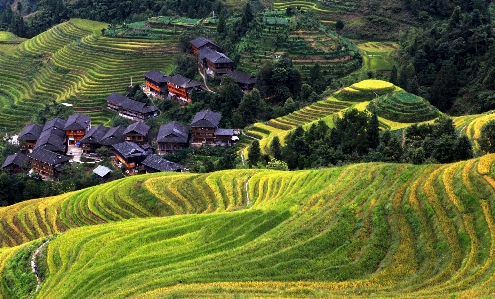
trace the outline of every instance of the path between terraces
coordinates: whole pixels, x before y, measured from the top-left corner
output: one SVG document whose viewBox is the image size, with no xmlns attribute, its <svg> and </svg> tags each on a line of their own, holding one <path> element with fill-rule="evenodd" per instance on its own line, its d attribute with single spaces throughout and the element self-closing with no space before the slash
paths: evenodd
<svg viewBox="0 0 495 299">
<path fill-rule="evenodd" d="M 46 241 L 35 250 L 32 256 L 31 261 L 31 266 L 32 270 L 35 275 L 37 280 L 37 284 L 36 288 L 35 293 L 39 290 L 41 283 L 41 281 L 38 274 L 38 270 L 37 266 L 35 262 L 37 257 L 45 245 L 48 244 L 49 240 L 47 241 Z"/>
</svg>

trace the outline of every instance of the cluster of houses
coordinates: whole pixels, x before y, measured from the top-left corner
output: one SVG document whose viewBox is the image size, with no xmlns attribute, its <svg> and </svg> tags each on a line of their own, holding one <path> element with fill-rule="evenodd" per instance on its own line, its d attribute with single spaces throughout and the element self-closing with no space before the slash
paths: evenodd
<svg viewBox="0 0 495 299">
<path fill-rule="evenodd" d="M 162 171 L 186 171 L 183 166 L 166 160 L 155 154 L 149 138 L 150 127 L 144 121 L 159 114 L 159 108 L 129 98 L 113 92 L 106 100 L 108 109 L 118 112 L 120 116 L 136 121 L 127 127 L 121 126 L 109 128 L 102 125 L 92 126 L 89 115 L 73 114 L 67 120 L 56 118 L 49 121 L 43 126 L 35 124 L 26 126 L 18 137 L 22 151 L 8 157 L 1 167 L 12 173 L 20 173 L 30 169 L 44 177 L 56 178 L 62 167 L 73 160 L 67 154 L 72 155 L 71 149 L 75 147 L 84 154 L 94 154 L 99 148 L 106 147 L 114 152 L 116 162 L 125 166 L 129 173 L 143 172 L 148 173 Z M 173 121 L 160 127 L 156 141 L 157 147 L 156 151 L 160 156 L 190 147 L 200 147 L 206 144 L 214 146 L 228 146 L 238 141 L 239 130 L 218 128 L 222 114 L 209 110 L 204 110 L 195 115 L 189 126 Z M 232 60 L 219 51 L 218 45 L 202 36 L 190 41 L 191 47 L 189 52 L 197 57 L 199 67 L 209 75 L 215 77 L 230 76 L 234 78 L 244 92 L 251 90 L 256 83 L 256 78 L 250 75 L 235 72 Z M 193 92 L 202 92 L 201 83 L 178 75 L 168 76 L 156 70 L 152 70 L 144 74 L 146 89 L 159 99 L 172 98 L 184 104 L 190 103 Z M 94 172 L 99 175 L 108 174 L 109 170 L 99 166 Z"/>
<path fill-rule="evenodd" d="M 213 77 L 221 77 L 224 75 L 228 75 L 234 78 L 242 90 L 246 92 L 253 89 L 257 81 L 256 77 L 247 74 L 239 73 L 234 71 L 234 62 L 224 54 L 219 51 L 219 46 L 210 40 L 203 37 L 200 37 L 190 41 L 191 47 L 188 51 L 197 57 L 199 67 L 209 75 Z M 144 74 L 145 82 L 145 91 L 151 93 L 154 97 L 162 99 L 168 98 L 177 100 L 183 104 L 187 104 L 191 103 L 191 97 L 194 92 L 202 92 L 203 90 L 200 82 L 193 80 L 177 74 L 172 76 L 168 76 L 156 70 L 152 70 Z"/>
<path fill-rule="evenodd" d="M 204 145 L 221 146 L 230 145 L 238 140 L 239 131 L 232 129 L 218 128 L 222 114 L 209 110 L 204 110 L 195 115 L 189 126 L 175 121 L 160 126 L 156 141 L 157 146 L 156 151 L 151 145 L 149 134 L 151 128 L 141 120 L 135 122 L 128 126 L 118 126 L 109 128 L 102 125 L 91 126 L 90 116 L 79 114 L 71 115 L 67 120 L 56 118 L 49 121 L 43 126 L 35 124 L 26 126 L 18 137 L 20 144 L 21 152 L 7 157 L 2 167 L 12 173 L 19 173 L 30 169 L 44 177 L 56 178 L 62 167 L 71 162 L 71 157 L 65 154 L 72 155 L 71 149 L 77 148 L 87 155 L 95 153 L 98 149 L 105 147 L 113 151 L 117 163 L 126 167 L 128 173 L 148 173 L 164 171 L 186 171 L 184 166 L 164 159 L 154 153 L 161 155 L 168 154 L 184 149 L 190 146 L 199 147 Z"/>
</svg>

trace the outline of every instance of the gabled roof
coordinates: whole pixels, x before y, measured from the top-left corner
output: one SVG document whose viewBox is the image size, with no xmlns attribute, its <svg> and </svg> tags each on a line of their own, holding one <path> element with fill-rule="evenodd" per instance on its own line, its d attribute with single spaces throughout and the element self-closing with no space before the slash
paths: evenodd
<svg viewBox="0 0 495 299">
<path fill-rule="evenodd" d="M 142 156 L 146 156 L 146 151 L 144 150 L 136 144 L 134 142 L 124 141 L 124 142 L 116 144 L 113 145 L 114 149 L 122 156 L 126 158 Z"/>
<path fill-rule="evenodd" d="M 62 119 L 57 117 L 58 118 L 55 118 L 46 122 L 44 128 L 43 126 L 43 131 L 44 131 L 55 128 L 59 129 L 63 131 L 66 124 L 66 120 Z M 64 133 L 65 135 L 65 132 Z"/>
<path fill-rule="evenodd" d="M 198 37 L 198 38 L 191 40 L 190 43 L 194 46 L 199 49 L 200 48 L 204 46 L 209 43 L 217 47 L 219 46 L 215 44 L 215 43 L 208 39 L 204 37 Z"/>
<path fill-rule="evenodd" d="M 43 148 L 50 151 L 58 151 L 62 152 L 64 150 L 65 144 L 65 138 L 60 136 L 58 133 L 59 131 L 60 133 L 60 129 L 54 128 L 51 130 L 47 130 L 43 132 L 42 133 L 39 138 L 34 147 L 34 149 Z"/>
<path fill-rule="evenodd" d="M 140 121 L 138 122 L 136 122 L 128 126 L 124 132 L 124 135 L 126 135 L 130 133 L 137 133 L 143 136 L 146 136 L 148 133 L 151 127 L 145 124 L 144 122 Z"/>
<path fill-rule="evenodd" d="M 119 143 L 123 142 L 125 138 L 124 137 L 123 132 L 125 131 L 126 127 L 122 126 L 119 126 L 108 129 L 107 133 L 103 136 L 99 142 L 101 145 L 110 146 Z"/>
<path fill-rule="evenodd" d="M 98 167 L 93 170 L 93 174 L 94 173 L 101 177 L 104 177 L 112 171 L 111 169 L 105 166 L 101 165 L 98 166 Z"/>
<path fill-rule="evenodd" d="M 2 168 L 5 168 L 11 165 L 18 166 L 16 167 L 21 167 L 27 164 L 28 160 L 29 160 L 28 156 L 27 156 L 22 153 L 18 153 L 8 156 L 2 165 Z"/>
<path fill-rule="evenodd" d="M 180 123 L 176 121 L 171 122 L 160 126 L 157 138 L 157 142 L 166 143 L 164 142 L 173 143 L 187 143 L 189 134 L 189 126 Z"/>
<path fill-rule="evenodd" d="M 19 136 L 18 135 L 18 140 L 25 141 L 36 141 L 39 137 L 41 134 L 43 127 L 37 124 L 33 124 L 25 127 Z"/>
<path fill-rule="evenodd" d="M 238 83 L 245 84 L 254 84 L 257 82 L 257 78 L 256 77 L 249 74 L 238 73 L 238 72 L 228 70 L 225 74 L 230 76 L 234 78 Z"/>
<path fill-rule="evenodd" d="M 67 162 L 71 159 L 70 158 L 66 156 L 58 154 L 48 150 L 41 148 L 33 151 L 32 153 L 28 154 L 28 157 L 35 160 L 51 165 L 55 165 Z"/>
<path fill-rule="evenodd" d="M 65 125 L 64 130 L 86 130 L 90 125 L 90 118 L 88 115 L 78 114 L 72 114 L 74 115 L 70 115 Z"/>
<path fill-rule="evenodd" d="M 152 70 L 144 74 L 145 79 L 148 79 L 157 83 L 164 83 L 168 82 L 168 76 L 164 74 L 157 70 Z"/>
<path fill-rule="evenodd" d="M 201 86 L 201 83 L 197 81 L 190 79 L 178 74 L 168 78 L 170 83 L 180 87 L 185 88 L 197 87 Z"/>
<path fill-rule="evenodd" d="M 232 63 L 233 61 L 224 54 L 212 49 L 208 48 L 205 48 L 200 50 L 199 59 L 201 60 L 206 59 L 213 63 Z"/>
<path fill-rule="evenodd" d="M 144 165 L 157 171 L 166 172 L 186 171 L 185 167 L 177 163 L 169 161 L 160 157 L 160 156 L 153 154 L 146 157 L 146 159 L 141 163 Z"/>
<path fill-rule="evenodd" d="M 158 111 L 158 108 L 154 106 L 149 106 L 145 103 L 139 102 L 123 96 L 115 93 L 112 93 L 112 94 L 108 96 L 106 100 L 119 106 L 126 110 L 127 110 L 144 113 L 148 113 Z"/>
<path fill-rule="evenodd" d="M 232 129 L 218 128 L 217 130 L 216 128 L 215 135 L 218 136 L 233 136 L 234 134 L 234 130 Z"/>
<path fill-rule="evenodd" d="M 208 110 L 201 111 L 197 113 L 196 114 L 191 122 L 191 127 L 205 127 L 214 128 L 218 127 L 221 117 L 221 113 L 210 111 L 212 110 L 206 109 Z"/>
<path fill-rule="evenodd" d="M 101 139 L 105 136 L 109 129 L 102 125 L 99 125 L 95 127 L 92 127 L 87 131 L 85 135 L 79 142 L 82 144 L 95 144 L 99 143 Z"/>
</svg>

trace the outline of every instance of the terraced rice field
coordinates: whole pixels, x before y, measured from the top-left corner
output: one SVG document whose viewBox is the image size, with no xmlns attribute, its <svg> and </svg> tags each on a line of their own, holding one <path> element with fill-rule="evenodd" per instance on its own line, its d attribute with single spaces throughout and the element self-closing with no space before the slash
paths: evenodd
<svg viewBox="0 0 495 299">
<path fill-rule="evenodd" d="M 0 276 L 11 255 L 21 248 L 11 246 L 56 233 L 62 233 L 47 245 L 47 265 L 49 274 L 35 298 L 83 298 L 246 297 L 323 298 L 348 297 L 387 298 L 391 297 L 414 298 L 490 297 L 495 290 L 495 180 L 494 154 L 475 159 L 446 165 L 418 165 L 370 163 L 329 169 L 288 172 L 260 170 L 234 170 L 205 174 L 159 174 L 138 176 L 56 197 L 34 200 L 0 210 L 1 223 Z M 0 283 L 0 298 L 8 298 L 4 285 Z"/>
<path fill-rule="evenodd" d="M 495 115 L 494 111 L 491 111 L 481 114 L 456 117 L 453 119 L 457 129 L 466 134 L 473 143 L 475 149 L 479 149 L 478 140 L 480 136 L 482 127 L 491 120 L 495 120 Z"/>
<path fill-rule="evenodd" d="M 383 95 L 372 101 L 368 106 L 368 110 L 378 113 L 377 115 L 390 120 L 405 123 L 409 123 L 420 122 L 434 119 L 440 115 L 440 111 L 433 106 L 426 100 L 413 94 L 405 92 L 395 92 L 395 93 Z"/>
<path fill-rule="evenodd" d="M 300 8 L 304 11 L 312 11 L 320 18 L 323 23 L 328 24 L 334 24 L 336 20 L 341 18 L 342 12 L 353 12 L 357 6 L 357 2 L 348 1 L 342 2 L 344 1 L 301 1 L 281 0 L 273 2 L 273 8 L 277 10 L 281 10 L 285 11 L 288 7 L 292 7 L 294 9 Z"/>
<path fill-rule="evenodd" d="M 77 112 L 90 114 L 95 124 L 107 122 L 110 116 L 105 107 L 105 98 L 112 92 L 124 93 L 132 77 L 134 84 L 144 82 L 143 73 L 153 68 L 166 72 L 171 72 L 173 56 L 176 52 L 175 43 L 168 41 L 151 41 L 102 37 L 100 29 L 107 26 L 106 24 L 82 20 L 74 19 L 57 26 L 21 44 L 9 56 L 0 56 L 0 126 L 14 132 L 20 129 L 44 103 L 54 101 L 68 101 L 73 103 Z M 171 34 L 170 39 L 174 38 Z"/>
<path fill-rule="evenodd" d="M 300 125 L 306 127 L 313 123 L 318 121 L 321 119 L 325 120 L 329 117 L 340 111 L 344 110 L 350 107 L 352 103 L 340 101 L 332 97 L 325 100 L 319 101 L 285 116 L 276 118 L 264 123 L 256 123 L 245 132 L 245 134 L 253 138 L 260 140 L 260 146 L 262 153 L 269 154 L 269 148 L 274 137 L 278 136 L 282 144 L 287 134 L 293 129 Z M 247 159 L 247 150 L 250 143 L 247 143 L 241 152 Z"/>
</svg>

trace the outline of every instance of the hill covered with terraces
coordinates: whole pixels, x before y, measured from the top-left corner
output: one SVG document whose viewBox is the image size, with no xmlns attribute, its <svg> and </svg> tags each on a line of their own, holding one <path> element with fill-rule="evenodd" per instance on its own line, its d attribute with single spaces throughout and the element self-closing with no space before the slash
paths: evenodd
<svg viewBox="0 0 495 299">
<path fill-rule="evenodd" d="M 33 252 L 45 240 L 49 240 L 36 260 L 42 279 L 41 288 L 30 298 L 102 298 L 225 297 L 229 298 L 250 297 L 319 298 L 323 297 L 412 298 L 489 297 L 494 291 L 495 224 L 493 199 L 495 194 L 495 155 L 487 155 L 477 159 L 442 165 L 418 165 L 377 163 L 352 165 L 337 168 L 291 172 L 260 170 L 233 170 L 204 174 L 159 174 L 138 176 L 55 197 L 33 200 L 0 209 L 0 257 L 0 298 L 25 297 L 36 288 L 36 280 L 28 264 Z"/>
</svg>

